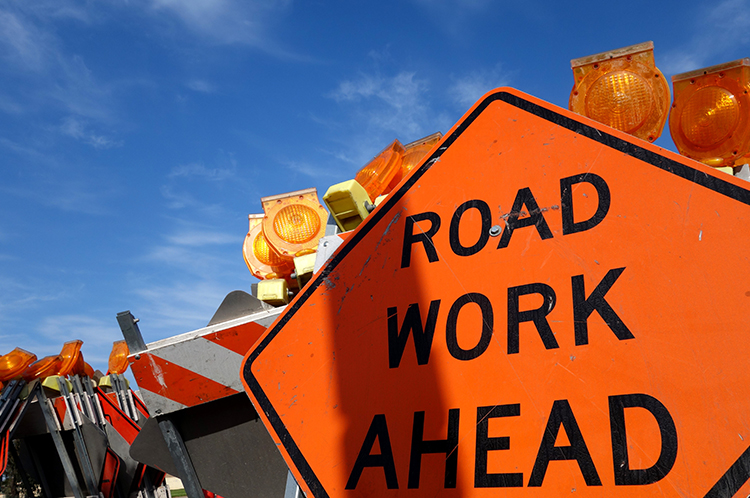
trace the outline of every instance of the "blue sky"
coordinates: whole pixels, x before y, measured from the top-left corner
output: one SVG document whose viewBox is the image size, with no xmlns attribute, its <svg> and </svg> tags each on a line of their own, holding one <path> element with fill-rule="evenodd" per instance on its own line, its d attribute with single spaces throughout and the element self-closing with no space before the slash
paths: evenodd
<svg viewBox="0 0 750 498">
<path fill-rule="evenodd" d="M 0 354 L 19 346 L 42 356 L 58 352 L 65 341 L 82 338 L 85 357 L 95 368 L 105 369 L 111 343 L 121 338 L 115 314 L 129 308 L 138 318 L 147 342 L 204 327 L 226 293 L 254 283 L 240 253 L 249 213 L 261 213 L 260 197 L 315 186 L 321 195 L 332 184 L 351 178 L 366 161 L 396 138 L 405 143 L 437 131 L 446 132 L 481 95 L 498 86 L 511 86 L 566 108 L 572 84 L 571 59 L 650 40 L 654 42 L 657 65 L 666 76 L 749 56 L 750 1 L 696 2 L 579 2 L 460 0 L 345 1 L 239 0 L 5 0 L 0 3 Z M 667 129 L 657 144 L 673 149 Z"/>
</svg>

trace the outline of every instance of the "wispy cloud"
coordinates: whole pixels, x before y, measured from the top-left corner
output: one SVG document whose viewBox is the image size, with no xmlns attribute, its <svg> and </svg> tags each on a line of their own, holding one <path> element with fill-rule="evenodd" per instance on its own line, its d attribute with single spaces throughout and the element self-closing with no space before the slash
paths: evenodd
<svg viewBox="0 0 750 498">
<path fill-rule="evenodd" d="M 194 79 L 196 80 L 191 80 L 186 83 L 187 88 L 197 92 L 206 93 L 212 93 L 216 92 L 216 87 L 212 84 L 204 80 Z"/>
<path fill-rule="evenodd" d="M 73 5 L 68 2 L 62 2 L 59 8 L 52 8 L 50 2 L 11 2 L 0 5 L 0 66 L 7 81 L 13 82 L 0 91 L 0 111 L 16 115 L 37 115 L 47 120 L 50 116 L 65 114 L 69 116 L 62 125 L 57 127 L 59 132 L 99 148 L 111 147 L 119 143 L 92 129 L 98 126 L 113 123 L 115 119 L 111 87 L 96 78 L 81 56 L 66 52 L 63 41 L 56 33 L 54 21 L 62 18 L 79 20 L 81 16 Z"/>
<path fill-rule="evenodd" d="M 424 132 L 429 110 L 425 100 L 425 95 L 429 88 L 427 81 L 417 78 L 414 72 L 403 71 L 394 76 L 388 77 L 361 73 L 357 78 L 343 81 L 339 85 L 331 94 L 332 98 L 341 104 L 357 104 L 353 109 L 368 122 L 369 126 L 380 130 L 392 132 L 399 136 L 417 136 Z"/>
<path fill-rule="evenodd" d="M 474 18 L 481 15 L 489 7 L 493 5 L 492 0 L 411 0 L 417 5 L 421 7 L 425 16 L 432 20 L 433 25 L 439 30 L 450 35 L 450 36 L 459 38 L 474 31 L 471 29 L 466 29 L 468 23 Z M 510 5 L 505 8 L 513 8 Z"/>
<path fill-rule="evenodd" d="M 149 341 L 205 326 L 225 296 L 242 277 L 250 277 L 244 268 L 240 251 L 244 234 L 217 230 L 205 225 L 183 220 L 172 220 L 176 227 L 146 252 L 139 263 L 139 267 L 153 267 L 154 273 L 135 277 L 130 287 L 134 289 L 138 314 L 148 318 L 148 329 L 158 331 Z"/>
<path fill-rule="evenodd" d="M 33 184 L 23 184 L 19 182 L 0 184 L 0 192 L 7 196 L 30 200 L 40 205 L 55 208 L 64 211 L 99 216 L 109 214 L 108 202 L 120 194 L 109 184 L 103 186 L 92 176 L 84 172 L 66 173 L 60 174 L 60 163 L 53 155 L 32 146 L 25 146 L 4 138 L 0 138 L 0 151 L 4 151 L 5 167 L 7 171 L 13 169 L 32 169 L 40 173 L 33 175 Z"/>
<path fill-rule="evenodd" d="M 453 84 L 449 89 L 449 93 L 457 104 L 463 109 L 473 104 L 486 93 L 495 88 L 509 84 L 510 80 L 510 76 L 502 71 L 501 67 L 498 63 L 494 68 L 474 71 L 460 78 L 456 78 Z"/>
<path fill-rule="evenodd" d="M 283 48 L 273 34 L 273 26 L 284 16 L 291 6 L 291 0 L 149 0 L 151 11 L 155 13 L 166 14 L 181 21 L 192 32 L 215 42 L 225 44 L 241 44 L 254 47 L 276 56 L 297 58 L 297 56 Z"/>
<path fill-rule="evenodd" d="M 166 241 L 173 246 L 184 247 L 201 247 L 211 245 L 236 244 L 238 238 L 236 233 L 225 233 L 213 231 L 206 229 L 192 228 L 190 229 L 183 229 L 166 237 Z"/>
<path fill-rule="evenodd" d="M 379 70 L 369 74 L 360 72 L 357 77 L 344 80 L 328 95 L 339 104 L 345 116 L 338 127 L 347 131 L 339 132 L 341 148 L 329 147 L 323 152 L 346 164 L 363 165 L 393 140 L 398 138 L 403 144 L 438 131 L 446 131 L 452 124 L 452 119 L 447 117 L 444 104 L 433 102 L 433 93 L 440 95 L 447 89 L 443 87 L 433 91 L 431 81 L 413 71 L 402 70 L 393 75 L 383 75 Z"/>
<path fill-rule="evenodd" d="M 121 338 L 114 330 L 117 326 L 113 319 L 106 320 L 91 316 L 81 314 L 52 315 L 43 318 L 37 327 L 37 331 L 47 341 L 41 341 L 35 349 L 38 355 L 54 354 L 60 351 L 62 344 L 67 341 L 78 339 L 84 342 L 82 350 L 85 360 L 96 368 L 105 368 L 112 345 L 113 337 L 117 340 Z"/>
<path fill-rule="evenodd" d="M 222 168 L 221 167 L 211 168 L 207 167 L 202 163 L 193 163 L 177 166 L 173 168 L 168 175 L 169 179 L 184 178 L 199 178 L 203 180 L 218 181 L 226 180 L 232 178 L 236 173 L 236 161 L 230 157 L 230 166 Z"/>
<path fill-rule="evenodd" d="M 433 9 L 482 9 L 492 4 L 492 0 L 414 0 L 415 3 L 423 5 Z"/>
<path fill-rule="evenodd" d="M 683 43 L 681 49 L 665 53 L 657 59 L 657 64 L 665 74 L 671 75 L 729 61 L 725 58 L 733 55 L 725 55 L 738 46 L 747 46 L 746 36 L 750 28 L 750 0 L 726 0 L 710 7 L 703 7 L 696 13 L 693 29 L 684 31 L 692 34 L 690 39 Z"/>
<path fill-rule="evenodd" d="M 290 161 L 280 160 L 281 163 L 293 171 L 317 180 L 327 178 L 339 178 L 339 172 L 329 167 L 323 167 L 299 161 Z"/>
<path fill-rule="evenodd" d="M 26 70 L 38 72 L 42 70 L 48 63 L 51 56 L 52 41 L 51 37 L 26 20 L 20 13 L 0 10 L 0 54 L 7 63 L 20 67 Z"/>
<path fill-rule="evenodd" d="M 114 189 L 100 189 L 85 180 L 77 180 L 71 179 L 62 181 L 48 182 L 36 184 L 32 187 L 20 187 L 0 186 L 0 192 L 8 195 L 31 200 L 41 205 L 69 212 L 97 216 L 104 216 L 112 213 L 107 207 L 108 201 L 118 194 Z"/>
<path fill-rule="evenodd" d="M 63 121 L 60 129 L 63 134 L 81 141 L 98 149 L 103 149 L 122 146 L 124 141 L 113 140 L 105 136 L 95 134 L 88 129 L 81 120 L 74 117 L 69 117 Z"/>
<path fill-rule="evenodd" d="M 228 292 L 227 286 L 216 280 L 183 279 L 178 281 L 153 285 L 149 282 L 141 282 L 133 285 L 137 299 L 134 309 L 137 317 L 143 320 L 141 329 L 147 342 L 151 342 L 156 340 L 183 333 L 206 326 L 209 321 Z"/>
</svg>

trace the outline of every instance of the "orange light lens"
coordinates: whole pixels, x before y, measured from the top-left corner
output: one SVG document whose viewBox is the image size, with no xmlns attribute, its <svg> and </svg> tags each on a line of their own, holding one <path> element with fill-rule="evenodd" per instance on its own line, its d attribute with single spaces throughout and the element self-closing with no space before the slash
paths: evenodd
<svg viewBox="0 0 750 498">
<path fill-rule="evenodd" d="M 592 85 L 587 94 L 585 99 L 587 115 L 593 119 L 614 128 L 630 133 L 641 127 L 652 110 L 654 98 L 653 92 L 642 76 L 625 71 L 615 71 L 600 77 Z"/>
<path fill-rule="evenodd" d="M 655 66 L 653 52 L 653 43 L 648 42 L 571 61 L 575 83 L 570 96 L 569 109 L 611 127 L 652 142 L 661 135 L 667 118 L 670 98 L 669 87 L 661 72 Z"/>
<path fill-rule="evenodd" d="M 434 146 L 442 137 L 442 133 L 438 132 L 408 144 L 404 146 L 405 150 L 399 170 L 392 180 L 388 187 L 387 192 L 391 192 L 409 172 L 421 162 Z"/>
<path fill-rule="evenodd" d="M 83 362 L 83 367 L 79 375 L 83 375 L 90 378 L 94 378 L 95 372 L 92 366 L 86 362 Z"/>
<path fill-rule="evenodd" d="M 63 358 L 59 355 L 45 357 L 28 366 L 23 372 L 22 375 L 23 379 L 28 382 L 39 378 L 43 378 L 57 374 L 63 362 Z"/>
<path fill-rule="evenodd" d="M 264 264 L 271 266 L 276 266 L 283 265 L 285 261 L 276 251 L 271 248 L 261 230 L 260 229 L 254 239 L 252 249 L 256 257 Z"/>
<path fill-rule="evenodd" d="M 750 59 L 743 59 L 672 76 L 674 100 L 670 117 L 670 132 L 677 149 L 681 154 L 715 167 L 732 166 L 750 152 L 750 78 Z"/>
<path fill-rule="evenodd" d="M 113 342 L 113 347 L 108 359 L 108 374 L 122 374 L 127 370 L 128 364 L 127 358 L 129 354 L 129 349 L 125 340 L 122 340 Z"/>
<path fill-rule="evenodd" d="M 57 374 L 58 375 L 65 377 L 73 373 L 80 360 L 80 352 L 83 342 L 81 339 L 64 343 L 63 347 L 60 354 L 62 361 L 60 368 Z"/>
<path fill-rule="evenodd" d="M 393 142 L 355 174 L 355 179 L 367 192 L 372 202 L 379 196 L 390 192 L 388 188 L 395 176 L 399 173 L 405 152 L 404 148 L 397 139 Z"/>
<path fill-rule="evenodd" d="M 416 166 L 421 163 L 424 158 L 440 140 L 442 137 L 442 133 L 437 132 L 424 138 L 406 145 L 405 148 L 405 152 L 402 163 L 402 171 L 407 172 L 411 171 Z"/>
<path fill-rule="evenodd" d="M 280 210 L 273 220 L 273 228 L 275 233 L 283 240 L 294 244 L 301 244 L 309 241 L 319 233 L 321 224 L 318 214 L 312 209 L 303 205 L 288 205 Z"/>
<path fill-rule="evenodd" d="M 324 234 L 328 213 L 317 198 L 317 189 L 313 188 L 275 196 L 265 197 L 261 199 L 265 215 L 262 222 L 263 235 L 270 246 L 285 260 L 291 260 L 295 257 L 315 252 L 317 248 L 318 241 Z"/>
<path fill-rule="evenodd" d="M 0 382 L 4 383 L 13 379 L 18 376 L 20 376 L 27 366 L 34 362 L 37 358 L 35 354 L 31 353 L 20 348 L 15 348 L 14 350 L 0 357 Z"/>
<path fill-rule="evenodd" d="M 680 121 L 680 126 L 688 141 L 698 147 L 706 148 L 715 146 L 728 137 L 736 126 L 739 119 L 739 105 L 733 94 L 722 88 L 716 87 L 705 87 L 695 92 L 686 103 Z"/>
<path fill-rule="evenodd" d="M 293 260 L 282 258 L 280 254 L 269 244 L 262 230 L 262 225 L 264 215 L 249 215 L 249 223 L 250 227 L 243 246 L 243 255 L 248 268 L 254 276 L 261 279 L 288 278 L 294 269 Z"/>
</svg>

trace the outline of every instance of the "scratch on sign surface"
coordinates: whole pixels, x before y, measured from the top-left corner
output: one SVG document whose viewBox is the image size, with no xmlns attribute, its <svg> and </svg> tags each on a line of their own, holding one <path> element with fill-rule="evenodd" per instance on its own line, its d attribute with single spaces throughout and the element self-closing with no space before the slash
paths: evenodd
<svg viewBox="0 0 750 498">
<path fill-rule="evenodd" d="M 167 391 L 168 387 L 164 380 L 163 372 L 160 366 L 156 364 L 151 355 L 148 355 L 149 362 L 151 366 L 151 369 L 153 373 L 155 378 L 161 387 L 163 391 Z"/>
</svg>

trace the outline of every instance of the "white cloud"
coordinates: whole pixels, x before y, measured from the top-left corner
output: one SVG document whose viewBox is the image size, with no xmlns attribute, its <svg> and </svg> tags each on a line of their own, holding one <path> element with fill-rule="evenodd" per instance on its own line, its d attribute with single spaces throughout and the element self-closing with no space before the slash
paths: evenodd
<svg viewBox="0 0 750 498">
<path fill-rule="evenodd" d="M 32 25 L 25 22 L 20 15 L 7 11 L 0 11 L 0 52 L 5 60 L 23 67 L 25 69 L 33 71 L 40 71 L 46 63 L 49 40 L 46 36 Z"/>
<path fill-rule="evenodd" d="M 186 229 L 165 237 L 170 244 L 177 246 L 202 247 L 200 246 L 213 245 L 237 244 L 238 237 L 237 234 L 217 232 L 204 229 Z"/>
<path fill-rule="evenodd" d="M 46 116 L 64 113 L 70 116 L 59 127 L 52 126 L 65 135 L 73 137 L 98 148 L 112 147 L 120 144 L 91 128 L 115 122 L 111 88 L 97 80 L 80 55 L 65 53 L 63 42 L 55 33 L 53 21 L 59 18 L 79 18 L 74 7 L 68 2 L 64 2 L 56 9 L 48 2 L 10 2 L 0 6 L 0 66 L 6 78 L 12 82 L 0 97 L 0 111 L 20 116 L 31 114 Z"/>
<path fill-rule="evenodd" d="M 236 161 L 231 159 L 230 167 L 224 168 L 207 168 L 203 163 L 192 163 L 178 166 L 173 168 L 168 175 L 169 179 L 184 178 L 199 178 L 203 180 L 220 181 L 230 179 L 236 175 Z"/>
<path fill-rule="evenodd" d="M 696 15 L 693 29 L 684 31 L 691 33 L 691 37 L 682 45 L 682 49 L 664 53 L 662 56 L 657 55 L 657 66 L 667 75 L 672 75 L 730 61 L 725 58 L 734 56 L 722 54 L 733 53 L 738 46 L 747 46 L 746 38 L 750 27 L 750 0 L 726 0 L 717 4 L 701 9 Z"/>
<path fill-rule="evenodd" d="M 98 149 L 103 149 L 122 146 L 124 142 L 113 140 L 105 136 L 95 134 L 88 130 L 81 120 L 74 117 L 69 117 L 65 119 L 60 127 L 60 131 L 65 135 L 81 141 Z"/>
<path fill-rule="evenodd" d="M 82 340 L 84 344 L 81 351 L 84 355 L 84 359 L 96 369 L 106 368 L 108 357 L 114 340 L 120 340 L 121 337 L 114 318 L 106 320 L 81 314 L 46 316 L 37 327 L 38 331 L 46 341 L 40 341 L 39 345 L 34 348 L 38 356 L 58 353 L 65 341 Z"/>
<path fill-rule="evenodd" d="M 480 10 L 492 4 L 491 0 L 414 0 L 415 3 L 423 5 L 431 9 L 441 9 L 461 11 L 465 9 Z"/>
<path fill-rule="evenodd" d="M 78 178 L 59 178 L 51 176 L 47 176 L 30 186 L 22 186 L 0 185 L 0 193 L 7 195 L 30 200 L 41 205 L 50 207 L 64 211 L 89 215 L 102 216 L 110 214 L 108 203 L 121 194 L 110 186 L 103 187 L 99 185 L 91 178 L 85 176 Z M 35 151 L 29 151 L 28 155 L 34 155 Z M 39 154 L 45 161 L 47 160 L 43 155 Z M 0 145 L 4 145 L 2 140 L 0 138 Z M 51 165 L 53 160 L 49 159 Z"/>
<path fill-rule="evenodd" d="M 154 271 L 131 277 L 129 288 L 135 289 L 135 302 L 132 309 L 147 323 L 141 330 L 154 332 L 149 341 L 185 332 L 205 326 L 225 296 L 237 282 L 247 278 L 248 284 L 253 279 L 245 268 L 241 253 L 245 227 L 235 232 L 229 233 L 189 221 L 174 219 L 174 229 L 148 250 L 137 265 L 143 269 L 152 266 Z"/>
<path fill-rule="evenodd" d="M 279 46 L 272 36 L 272 27 L 279 18 L 285 14 L 291 4 L 291 0 L 149 0 L 149 4 L 153 12 L 164 13 L 178 19 L 190 30 L 199 35 L 220 43 L 249 45 L 275 55 L 287 57 L 295 57 Z"/>
<path fill-rule="evenodd" d="M 204 93 L 213 93 L 217 91 L 214 85 L 206 81 L 202 80 L 192 80 L 186 83 L 186 85 L 188 88 L 194 91 Z"/>
<path fill-rule="evenodd" d="M 297 161 L 288 161 L 280 160 L 280 162 L 295 172 L 315 179 L 330 178 L 339 178 L 340 172 L 328 167 L 322 167 L 309 164 L 309 163 Z"/>
<path fill-rule="evenodd" d="M 381 131 L 393 132 L 396 136 L 418 138 L 424 132 L 429 110 L 425 102 L 425 95 L 428 90 L 427 81 L 416 78 L 415 72 L 403 71 L 391 77 L 375 75 L 360 74 L 358 78 L 341 82 L 338 87 L 330 96 L 338 102 L 344 104 L 356 104 L 356 112 L 366 119 L 369 126 Z"/>
<path fill-rule="evenodd" d="M 487 69 L 474 71 L 463 77 L 456 79 L 453 85 L 449 88 L 449 92 L 454 101 L 463 108 L 473 105 L 476 101 L 489 91 L 498 87 L 508 85 L 510 80 L 509 76 L 503 73 L 499 64 L 492 69 Z"/>
<path fill-rule="evenodd" d="M 155 285 L 149 285 L 146 281 L 134 286 L 137 300 L 132 309 L 135 315 L 142 320 L 141 327 L 146 342 L 150 342 L 197 329 L 206 326 L 227 293 L 231 290 L 219 282 L 211 279 L 184 279 L 165 284 Z"/>
</svg>

